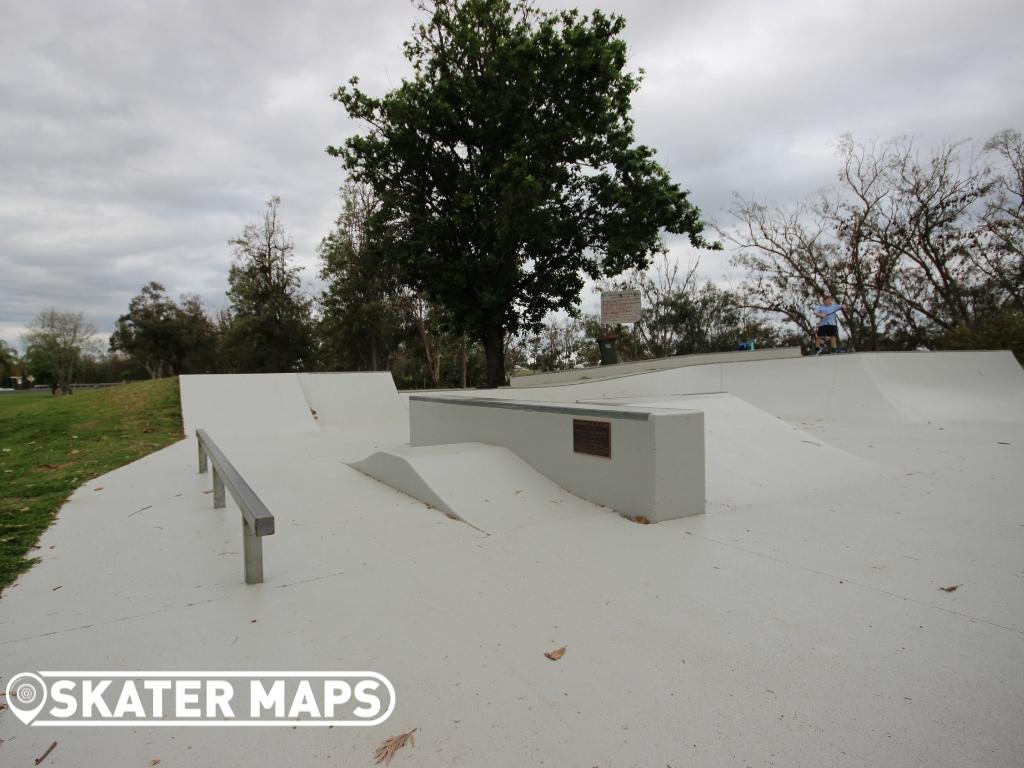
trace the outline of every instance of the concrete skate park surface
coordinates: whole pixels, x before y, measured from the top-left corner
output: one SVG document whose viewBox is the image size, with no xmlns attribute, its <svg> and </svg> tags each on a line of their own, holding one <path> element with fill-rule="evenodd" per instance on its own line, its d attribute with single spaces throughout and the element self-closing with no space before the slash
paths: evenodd
<svg viewBox="0 0 1024 768">
<path fill-rule="evenodd" d="M 1024 765 L 1024 472 L 1024 374 L 1007 352 L 857 355 L 707 364 L 562 386 L 464 393 L 477 396 L 702 410 L 706 430 L 707 514 L 645 526 L 561 492 L 504 448 L 443 446 L 432 488 L 444 483 L 459 504 L 485 507 L 475 528 L 347 466 L 381 451 L 400 452 L 409 439 L 406 401 L 383 374 L 182 377 L 182 397 L 189 439 L 89 483 L 74 495 L 40 543 L 40 562 L 0 599 L 0 676 L 36 669 L 374 669 L 397 687 L 396 713 L 382 726 L 358 729 L 39 729 L 0 712 L 1 764 L 27 765 L 57 739 L 44 765 L 319 765 L 369 766 L 381 740 L 416 727 L 416 745 L 399 750 L 391 766 L 950 766 Z M 275 514 L 278 532 L 264 540 L 265 583 L 248 587 L 242 582 L 238 509 L 211 509 L 208 478 L 196 474 L 194 428 L 205 428 Z M 557 663 L 542 653 L 566 645 Z"/>
</svg>

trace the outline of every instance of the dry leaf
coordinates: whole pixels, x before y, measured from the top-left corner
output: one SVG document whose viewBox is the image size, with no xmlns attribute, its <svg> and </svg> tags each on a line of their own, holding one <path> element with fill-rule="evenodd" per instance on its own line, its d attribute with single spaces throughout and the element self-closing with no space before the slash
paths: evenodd
<svg viewBox="0 0 1024 768">
<path fill-rule="evenodd" d="M 545 657 L 551 660 L 556 661 L 560 660 L 564 655 L 566 651 L 566 645 L 559 648 L 545 653 Z"/>
<path fill-rule="evenodd" d="M 151 768 L 156 765 L 160 764 L 161 760 L 157 758 L 155 758 L 149 761 L 149 765 Z"/>
<path fill-rule="evenodd" d="M 104 487 L 100 486 L 93 489 L 95 491 L 102 491 Z"/>
<path fill-rule="evenodd" d="M 647 517 L 640 515 L 634 517 L 628 518 L 636 523 L 643 525 L 648 525 L 652 523 Z"/>
<path fill-rule="evenodd" d="M 376 749 L 375 754 L 376 764 L 390 764 L 391 760 L 398 749 L 404 747 L 407 743 L 411 746 L 415 746 L 414 734 L 418 728 L 415 728 L 410 731 L 391 738 L 386 740 Z"/>
<path fill-rule="evenodd" d="M 963 584 L 954 584 L 956 585 L 944 586 L 939 587 L 940 590 L 947 592 L 955 592 Z"/>
<path fill-rule="evenodd" d="M 34 759 L 35 766 L 43 762 L 50 753 L 57 747 L 58 743 L 57 741 L 53 741 L 43 754 L 39 757 Z"/>
</svg>

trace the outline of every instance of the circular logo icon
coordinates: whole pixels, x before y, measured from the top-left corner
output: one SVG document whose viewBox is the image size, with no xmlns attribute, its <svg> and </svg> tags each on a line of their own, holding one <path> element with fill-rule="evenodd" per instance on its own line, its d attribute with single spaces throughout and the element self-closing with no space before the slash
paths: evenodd
<svg viewBox="0 0 1024 768">
<path fill-rule="evenodd" d="M 47 687 L 42 678 L 33 673 L 20 673 L 9 680 L 6 691 L 8 707 L 23 723 L 28 724 L 33 720 L 46 703 L 47 697 Z"/>
</svg>

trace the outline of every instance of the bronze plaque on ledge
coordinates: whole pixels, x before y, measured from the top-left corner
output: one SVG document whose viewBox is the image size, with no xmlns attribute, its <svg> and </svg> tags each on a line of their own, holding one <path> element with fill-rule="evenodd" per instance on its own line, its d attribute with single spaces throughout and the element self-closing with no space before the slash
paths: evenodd
<svg viewBox="0 0 1024 768">
<path fill-rule="evenodd" d="M 611 454 L 611 447 L 610 422 L 573 419 L 573 448 L 574 452 L 610 458 Z"/>
</svg>

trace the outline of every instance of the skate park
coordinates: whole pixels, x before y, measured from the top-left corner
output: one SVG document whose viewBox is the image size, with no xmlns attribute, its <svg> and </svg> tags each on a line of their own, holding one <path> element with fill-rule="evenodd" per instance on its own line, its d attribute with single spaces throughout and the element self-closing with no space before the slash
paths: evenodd
<svg viewBox="0 0 1024 768">
<path fill-rule="evenodd" d="M 57 657 L 70 669 L 376 669 L 394 682 L 398 703 L 387 730 L 418 729 L 416 747 L 397 756 L 393 765 L 1013 765 L 1021 763 L 1024 665 L 1024 478 L 1024 373 L 1009 352 L 864 353 L 813 359 L 773 350 L 673 360 L 656 370 L 557 374 L 496 390 L 398 393 L 388 373 L 210 375 L 181 377 L 185 439 L 79 488 L 40 543 L 41 560 L 0 601 L 0 642 L 6 671 L 48 668 Z M 370 765 L 379 729 L 289 729 L 119 729 L 66 729 L 56 765 L 119 765 L 121 756 L 151 754 L 163 764 L 261 764 L 268 754 L 283 765 Z M 203 430 L 273 516 L 273 532 L 262 537 L 262 582 L 246 584 L 239 507 L 231 495 L 216 508 L 209 473 L 198 472 L 196 431 Z M 51 734 L 23 727 L 0 717 L 5 764 L 24 764 L 44 750 Z M 575 451 L 573 420 L 611 423 L 609 456 Z M 566 655 L 554 662 L 543 653 L 563 645 Z"/>
</svg>

